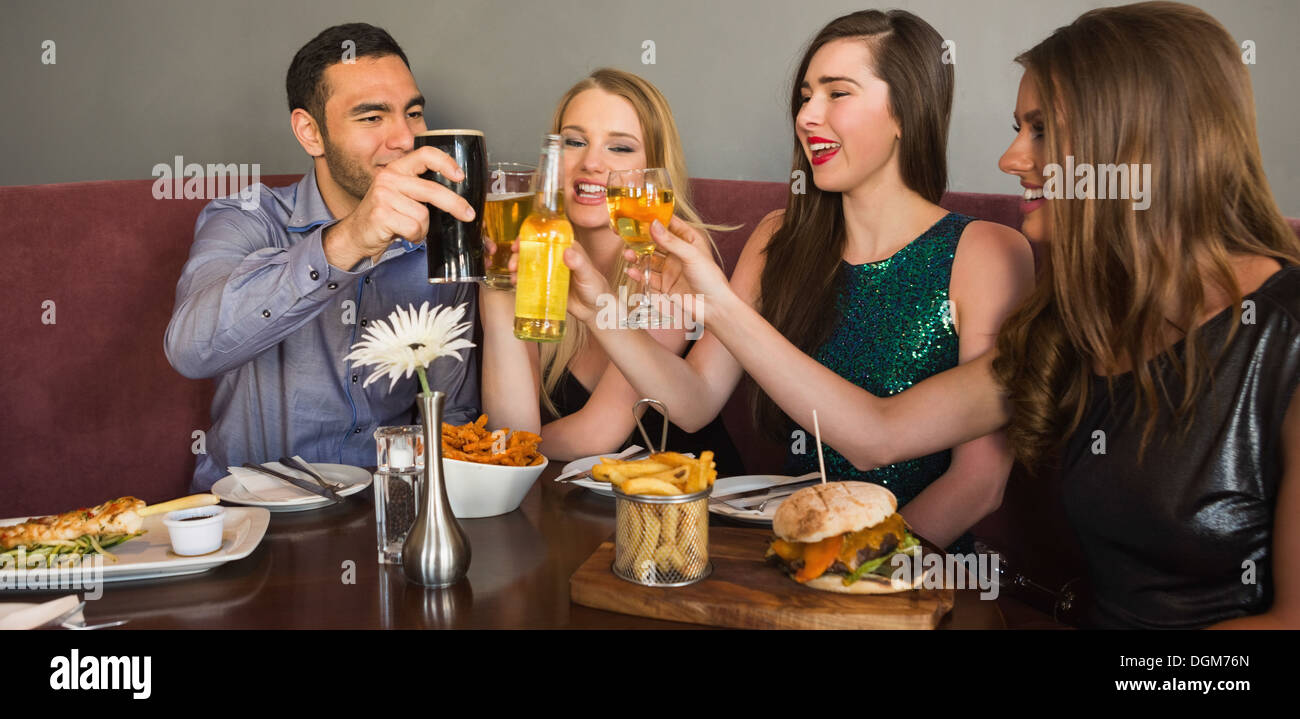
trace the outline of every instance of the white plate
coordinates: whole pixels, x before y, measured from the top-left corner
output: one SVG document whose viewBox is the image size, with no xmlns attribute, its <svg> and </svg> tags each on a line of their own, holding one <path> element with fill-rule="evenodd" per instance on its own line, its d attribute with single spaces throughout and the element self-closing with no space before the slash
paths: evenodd
<svg viewBox="0 0 1300 719">
<path fill-rule="evenodd" d="M 561 471 L 561 475 L 573 472 L 581 472 L 589 470 L 600 462 L 601 458 L 615 456 L 620 453 L 609 453 L 602 455 L 595 455 L 574 460 L 565 465 Z M 613 494 L 610 483 L 587 479 L 573 480 L 570 483 L 587 489 L 602 496 L 613 498 Z"/>
<path fill-rule="evenodd" d="M 811 478 L 814 474 L 800 477 L 771 475 L 751 475 L 725 478 L 716 480 L 710 499 L 726 500 L 728 495 L 770 487 Z M 714 514 L 747 523 L 766 526 L 771 526 L 777 509 L 786 498 L 782 497 L 768 502 L 763 511 L 737 509 L 723 503 L 710 501 L 709 511 Z"/>
<path fill-rule="evenodd" d="M 226 510 L 222 547 L 212 553 L 193 557 L 183 557 L 172 552 L 167 530 L 159 514 L 143 519 L 145 534 L 109 549 L 117 558 L 117 562 L 103 559 L 103 582 L 110 582 L 198 573 L 247 556 L 259 545 L 269 524 L 269 512 L 263 508 L 230 507 Z M 26 570 L 10 568 L 0 570 L 0 588 L 11 589 L 31 588 L 46 591 L 59 581 L 58 569 L 52 577 L 48 568 Z M 28 518 L 0 519 L 0 526 L 25 522 Z"/>
<path fill-rule="evenodd" d="M 268 500 L 257 497 L 244 489 L 232 475 L 226 475 L 212 486 L 210 491 L 224 501 L 231 503 L 264 508 L 272 512 L 295 512 L 312 510 L 329 506 L 333 503 L 327 498 L 314 495 L 287 499 Z M 364 490 L 373 480 L 372 474 L 364 468 L 347 465 L 320 463 L 311 464 L 330 484 L 346 484 L 345 488 L 336 490 L 340 496 L 346 497 Z M 287 473 L 285 468 L 277 462 L 268 462 L 263 465 L 272 470 Z M 286 487 L 300 492 L 304 491 L 286 482 Z"/>
<path fill-rule="evenodd" d="M 557 477 L 573 472 L 581 472 L 588 471 L 606 457 L 616 457 L 619 453 L 609 453 L 607 454 L 590 456 L 574 460 L 565 465 Z M 602 496 L 613 498 L 614 494 L 609 483 L 587 478 L 578 480 L 570 480 L 569 483 L 588 489 L 594 493 Z M 694 457 L 693 453 L 685 453 L 685 456 Z"/>
</svg>

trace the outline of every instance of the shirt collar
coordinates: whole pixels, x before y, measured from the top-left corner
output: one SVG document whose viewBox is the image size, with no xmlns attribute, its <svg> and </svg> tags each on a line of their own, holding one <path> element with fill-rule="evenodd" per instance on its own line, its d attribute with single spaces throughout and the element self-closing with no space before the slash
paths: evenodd
<svg viewBox="0 0 1300 719">
<path fill-rule="evenodd" d="M 298 233 L 308 232 L 323 224 L 333 222 L 335 218 L 327 207 L 319 190 L 314 167 L 302 177 L 295 189 L 293 213 L 286 228 L 289 232 Z M 423 243 L 415 244 L 399 238 L 384 255 L 384 259 L 400 254 L 404 254 L 424 247 Z"/>
<path fill-rule="evenodd" d="M 319 190 L 316 179 L 314 167 L 304 175 L 295 188 L 294 205 L 287 229 L 290 232 L 300 233 L 309 231 L 323 224 L 331 222 L 335 219 L 327 207 Z"/>
</svg>

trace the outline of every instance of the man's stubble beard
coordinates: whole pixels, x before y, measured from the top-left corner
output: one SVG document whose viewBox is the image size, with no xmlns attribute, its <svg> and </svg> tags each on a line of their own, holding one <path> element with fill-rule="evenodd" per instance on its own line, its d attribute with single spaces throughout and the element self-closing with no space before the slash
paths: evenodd
<svg viewBox="0 0 1300 719">
<path fill-rule="evenodd" d="M 322 141 L 324 145 L 326 163 L 331 177 L 336 184 L 359 201 L 364 197 L 372 181 L 372 176 L 366 172 L 366 168 L 354 159 L 343 153 L 339 147 L 331 143 L 326 136 L 322 136 Z"/>
</svg>

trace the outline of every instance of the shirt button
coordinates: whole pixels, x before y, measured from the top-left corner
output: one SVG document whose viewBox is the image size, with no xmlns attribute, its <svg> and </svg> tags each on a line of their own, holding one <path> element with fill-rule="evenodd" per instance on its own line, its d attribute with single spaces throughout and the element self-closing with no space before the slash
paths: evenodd
<svg viewBox="0 0 1300 719">
<path fill-rule="evenodd" d="M 367 275 L 364 279 L 364 283 L 367 284 L 371 284 L 371 277 Z"/>
<path fill-rule="evenodd" d="M 364 327 L 368 325 L 368 321 L 365 317 L 360 321 L 360 325 Z"/>
<path fill-rule="evenodd" d="M 337 289 L 338 285 L 334 282 L 331 282 L 327 284 L 328 289 L 332 290 Z"/>
<path fill-rule="evenodd" d="M 310 274 L 310 278 L 313 280 L 317 280 L 319 279 L 319 275 L 318 271 L 314 270 L 311 270 Z"/>
<path fill-rule="evenodd" d="M 358 427 L 354 429 L 354 434 L 358 434 L 362 431 L 360 427 Z"/>
<path fill-rule="evenodd" d="M 269 318 L 272 316 L 268 308 L 267 310 L 263 310 L 262 315 L 265 318 Z"/>
<path fill-rule="evenodd" d="M 360 375 L 352 375 L 351 380 L 354 383 L 358 382 L 359 376 Z"/>
</svg>

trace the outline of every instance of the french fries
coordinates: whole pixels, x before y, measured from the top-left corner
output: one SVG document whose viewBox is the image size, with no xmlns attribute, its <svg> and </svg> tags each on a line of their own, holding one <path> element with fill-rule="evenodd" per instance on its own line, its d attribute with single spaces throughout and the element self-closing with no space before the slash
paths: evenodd
<svg viewBox="0 0 1300 719">
<path fill-rule="evenodd" d="M 698 459 L 672 452 L 654 454 L 643 460 L 625 461 L 602 458 L 601 463 L 594 466 L 590 472 L 594 480 L 608 482 L 616 486 L 625 494 L 639 494 L 669 496 L 699 492 L 713 485 L 717 475 L 712 451 L 704 451 Z"/>
<path fill-rule="evenodd" d="M 458 427 L 443 422 L 441 431 L 443 456 L 447 458 L 478 463 L 520 467 L 540 465 L 545 459 L 536 449 L 541 440 L 540 436 L 530 432 L 519 430 L 513 432 L 508 428 L 492 431 L 486 430 L 487 416 L 482 414 L 476 421 Z"/>
<path fill-rule="evenodd" d="M 626 494 L 636 494 L 670 496 L 678 495 L 684 493 L 679 487 L 671 482 L 652 477 L 643 477 L 626 480 L 619 488 Z"/>
</svg>

